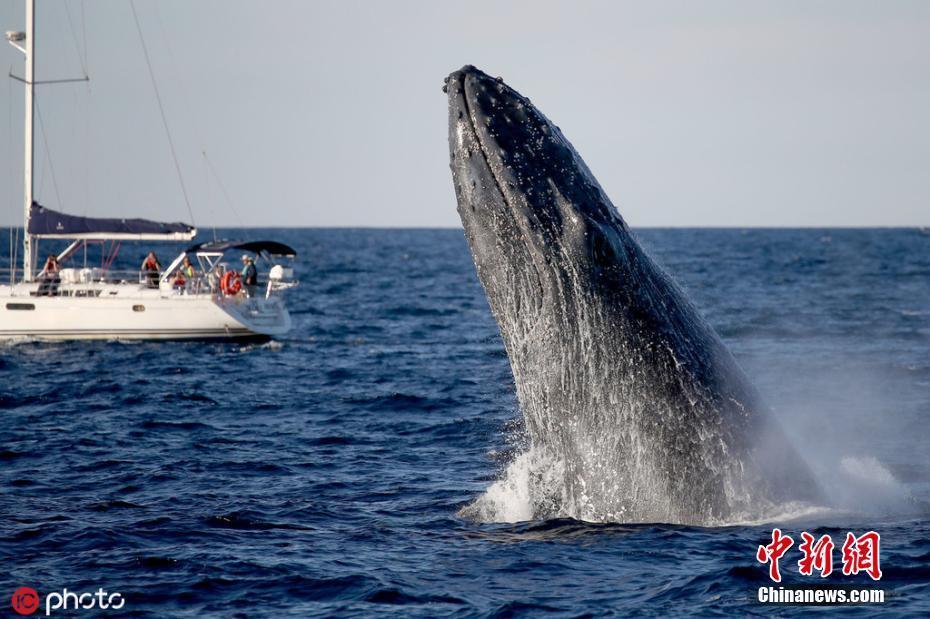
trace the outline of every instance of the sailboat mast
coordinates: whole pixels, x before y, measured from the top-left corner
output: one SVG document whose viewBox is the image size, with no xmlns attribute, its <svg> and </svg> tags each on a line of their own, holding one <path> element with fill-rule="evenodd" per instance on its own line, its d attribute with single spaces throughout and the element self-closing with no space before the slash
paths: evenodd
<svg viewBox="0 0 930 619">
<path fill-rule="evenodd" d="M 26 37 L 24 49 L 25 57 L 25 128 L 24 151 L 24 222 L 23 255 L 24 281 L 33 281 L 33 254 L 32 239 L 29 233 L 29 227 L 31 208 L 33 200 L 34 128 L 34 61 L 35 39 L 35 13 L 34 0 L 26 0 Z"/>
</svg>

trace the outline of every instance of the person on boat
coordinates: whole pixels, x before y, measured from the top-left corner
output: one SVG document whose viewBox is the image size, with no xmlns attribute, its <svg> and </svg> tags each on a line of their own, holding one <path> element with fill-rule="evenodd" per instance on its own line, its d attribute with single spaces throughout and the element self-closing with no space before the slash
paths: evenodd
<svg viewBox="0 0 930 619">
<path fill-rule="evenodd" d="M 195 271 L 193 267 L 189 257 L 185 256 L 183 259 L 182 264 L 179 268 L 179 272 L 183 274 L 189 281 L 194 278 Z"/>
<path fill-rule="evenodd" d="M 39 296 L 56 296 L 60 283 L 60 266 L 57 258 L 54 254 L 50 254 L 38 278 L 40 282 L 37 294 Z"/>
<path fill-rule="evenodd" d="M 190 260 L 189 257 L 184 257 L 182 262 L 175 274 L 173 282 L 173 287 L 179 289 L 190 290 L 191 286 L 193 283 L 195 272 Z"/>
<path fill-rule="evenodd" d="M 242 257 L 242 259 L 245 264 L 241 272 L 242 282 L 250 297 L 254 295 L 255 290 L 258 284 L 257 271 L 252 257 L 245 253 Z"/>
<path fill-rule="evenodd" d="M 183 270 L 179 268 L 176 272 L 172 284 L 174 289 L 178 290 L 180 292 L 184 290 L 188 286 L 189 280 L 185 276 Z"/>
<path fill-rule="evenodd" d="M 151 251 L 144 260 L 140 269 L 143 273 L 148 287 L 157 289 L 159 277 L 162 267 L 155 253 Z"/>
</svg>

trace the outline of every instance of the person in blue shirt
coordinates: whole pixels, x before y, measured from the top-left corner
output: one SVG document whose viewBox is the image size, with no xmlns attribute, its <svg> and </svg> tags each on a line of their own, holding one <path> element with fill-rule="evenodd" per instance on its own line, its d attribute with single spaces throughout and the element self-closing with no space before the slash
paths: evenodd
<svg viewBox="0 0 930 619">
<path fill-rule="evenodd" d="M 249 296 L 254 296 L 255 290 L 258 284 L 257 277 L 257 270 L 254 264 L 252 257 L 247 254 L 242 256 L 244 266 L 241 272 L 242 283 L 248 292 Z"/>
</svg>

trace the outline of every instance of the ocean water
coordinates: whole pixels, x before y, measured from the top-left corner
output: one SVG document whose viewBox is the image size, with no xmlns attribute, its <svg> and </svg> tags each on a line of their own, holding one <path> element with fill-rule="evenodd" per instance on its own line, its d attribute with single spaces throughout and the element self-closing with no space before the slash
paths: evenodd
<svg viewBox="0 0 930 619">
<path fill-rule="evenodd" d="M 52 616 L 222 617 L 345 616 L 455 617 L 811 614 L 927 616 L 930 603 L 930 236 L 918 230 L 693 230 L 638 230 L 640 241 L 673 274 L 725 340 L 829 490 L 830 503 L 813 510 L 788 510 L 775 523 L 798 540 L 799 532 L 830 533 L 840 546 L 846 531 L 879 531 L 883 579 L 875 584 L 866 576 L 802 577 L 797 572 L 795 546 L 781 563 L 786 585 L 832 585 L 884 589 L 882 606 L 814 607 L 765 606 L 756 601 L 756 590 L 771 583 L 755 549 L 770 540 L 772 523 L 740 523 L 714 528 L 572 521 L 480 523 L 461 518 L 457 511 L 488 489 L 523 450 L 509 365 L 460 230 L 261 230 L 247 236 L 278 238 L 298 248 L 301 285 L 289 298 L 296 327 L 288 337 L 264 344 L 140 343 L 0 344 L 0 606 L 7 614 L 14 589 L 120 592 L 127 602 L 120 611 L 52 612 Z M 0 267 L 7 267 L 4 237 Z"/>
</svg>

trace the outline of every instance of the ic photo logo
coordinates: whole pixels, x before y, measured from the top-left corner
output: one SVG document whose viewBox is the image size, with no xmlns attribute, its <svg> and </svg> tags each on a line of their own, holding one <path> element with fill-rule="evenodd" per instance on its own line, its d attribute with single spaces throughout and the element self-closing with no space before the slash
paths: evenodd
<svg viewBox="0 0 930 619">
<path fill-rule="evenodd" d="M 98 609 L 105 610 L 109 609 L 120 610 L 125 604 L 125 600 L 119 592 L 109 593 L 101 587 L 95 592 L 72 592 L 65 588 L 60 592 L 55 591 L 47 594 L 44 602 L 45 616 L 50 616 L 55 610 L 83 610 Z M 13 594 L 11 602 L 13 610 L 20 615 L 33 615 L 41 606 L 41 599 L 37 591 L 33 588 L 24 586 L 17 589 Z"/>
<path fill-rule="evenodd" d="M 13 593 L 12 600 L 12 606 L 15 612 L 21 615 L 30 615 L 38 609 L 39 605 L 39 600 L 38 593 L 33 589 L 29 587 L 20 587 Z"/>
</svg>

